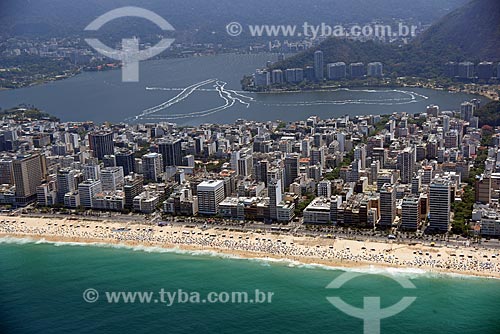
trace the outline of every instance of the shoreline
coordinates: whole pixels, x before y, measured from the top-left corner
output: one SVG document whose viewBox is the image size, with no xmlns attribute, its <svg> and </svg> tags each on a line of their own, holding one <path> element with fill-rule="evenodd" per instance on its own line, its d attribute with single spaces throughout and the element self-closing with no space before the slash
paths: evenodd
<svg viewBox="0 0 500 334">
<path fill-rule="evenodd" d="M 179 244 L 175 245 L 163 245 L 143 243 L 127 242 L 119 242 L 107 241 L 99 239 L 84 239 L 49 236 L 17 235 L 8 235 L 0 233 L 0 245 L 3 243 L 21 244 L 15 241 L 27 241 L 23 244 L 39 244 L 44 243 L 63 246 L 83 246 L 110 248 L 121 248 L 135 251 L 152 252 L 156 251 L 151 249 L 161 249 L 168 253 L 186 254 L 190 256 L 208 256 L 238 260 L 261 261 L 272 263 L 287 263 L 292 267 L 312 266 L 329 270 L 334 270 L 360 272 L 371 272 L 375 274 L 382 272 L 387 272 L 396 274 L 431 275 L 437 275 L 447 277 L 479 278 L 500 280 L 500 276 L 491 275 L 484 273 L 441 270 L 424 268 L 393 266 L 388 265 L 359 262 L 335 262 L 319 259 L 304 258 L 300 257 L 295 258 L 279 257 L 264 253 L 253 252 L 233 251 L 214 248 L 210 249 Z M 1 242 L 3 238 L 13 239 L 15 242 Z"/>
<path fill-rule="evenodd" d="M 31 82 L 25 86 L 12 88 L 0 87 L 0 91 L 10 91 L 39 86 L 49 84 L 54 82 L 67 80 L 82 74 L 83 73 L 105 72 L 110 71 L 121 70 L 121 65 L 118 61 L 117 66 L 116 66 L 103 69 L 99 70 L 95 69 L 89 70 L 85 70 L 81 69 L 75 72 L 68 76 L 61 78 L 52 77 L 45 80 Z M 170 56 L 157 58 L 147 59 L 143 61 L 150 62 L 166 60 L 173 59 L 182 59 L 196 57 L 207 57 L 219 55 L 233 54 L 238 55 L 242 55 L 253 54 L 251 53 L 229 52 L 221 52 L 217 54 L 209 54 L 211 53 L 203 54 L 198 54 L 191 56 Z"/>
<path fill-rule="evenodd" d="M 429 89 L 435 91 L 443 91 L 447 92 L 451 94 L 459 93 L 468 94 L 485 98 L 491 101 L 495 101 L 498 99 L 493 98 L 488 94 L 483 94 L 476 92 L 472 92 L 464 90 L 457 90 L 456 87 L 444 88 L 437 88 L 421 86 L 397 85 L 351 85 L 341 85 L 339 86 L 326 87 L 315 89 L 281 89 L 265 91 L 259 91 L 247 90 L 243 89 L 244 92 L 250 93 L 267 95 L 268 94 L 281 94 L 292 93 L 325 92 L 333 92 L 341 90 L 354 90 L 358 89 L 373 90 L 383 90 L 384 88 L 388 90 L 405 89 L 413 89 L 417 88 L 422 89 Z"/>
<path fill-rule="evenodd" d="M 444 91 L 442 90 L 433 88 L 421 87 L 413 87 L 393 85 L 387 86 L 369 86 L 349 85 L 347 86 L 338 86 L 324 87 L 316 89 L 287 89 L 281 90 L 259 91 L 244 91 L 249 93 L 262 94 L 264 95 L 269 94 L 276 94 L 299 93 L 307 93 L 326 92 L 349 91 L 393 91 L 398 89 L 407 88 L 420 88 L 429 89 L 437 91 Z"/>
<path fill-rule="evenodd" d="M 500 263 L 498 257 L 498 250 L 480 250 L 471 248 L 455 249 L 448 247 L 428 247 L 420 245 L 412 246 L 400 244 L 373 242 L 364 242 L 342 239 L 326 239 L 280 234 L 228 231 L 213 228 L 207 229 L 185 226 L 169 226 L 161 227 L 148 225 L 57 219 L 17 217 L 0 217 L 0 238 L 29 239 L 28 243 L 44 241 L 50 243 L 77 243 L 83 245 L 121 246 L 137 250 L 152 248 L 158 248 L 167 251 L 183 251 L 196 255 L 226 256 L 237 259 L 283 262 L 299 266 L 303 265 L 322 266 L 336 270 L 371 271 L 390 271 L 417 274 L 435 274 L 447 276 L 456 275 L 500 279 Z"/>
<path fill-rule="evenodd" d="M 266 91 L 242 90 L 249 93 L 264 94 L 300 93 L 309 92 L 328 92 L 345 89 L 360 89 L 364 88 L 381 89 L 385 88 L 390 89 L 410 89 L 415 88 L 430 89 L 436 91 L 446 91 L 449 93 L 461 93 L 484 97 L 493 102 L 495 99 L 485 93 L 477 92 L 469 92 L 471 91 L 456 89 L 460 82 L 457 82 L 456 85 L 447 88 L 437 87 L 428 87 L 424 85 L 392 84 L 385 85 L 381 84 L 361 85 L 357 84 L 351 85 L 337 85 L 325 86 L 320 88 L 304 89 L 282 89 Z M 49 84 L 55 82 L 73 78 L 84 73 L 103 72 L 121 69 L 119 65 L 117 66 L 100 70 L 85 70 L 79 67 L 78 71 L 71 73 L 71 75 L 60 78 L 55 77 L 40 81 L 41 82 L 32 82 L 25 86 L 13 88 L 0 87 L 0 92 L 16 90 Z M 173 59 L 181 59 L 201 57 L 207 57 L 223 55 L 249 55 L 274 54 L 269 52 L 259 53 L 231 52 L 220 52 L 215 54 L 208 53 L 204 54 L 203 53 L 190 56 L 180 56 L 178 55 L 155 58 L 144 60 L 148 62 L 152 62 Z M 495 84 L 484 85 L 487 86 L 495 86 Z M 423 81 L 432 79 L 428 79 L 422 78 Z"/>
</svg>

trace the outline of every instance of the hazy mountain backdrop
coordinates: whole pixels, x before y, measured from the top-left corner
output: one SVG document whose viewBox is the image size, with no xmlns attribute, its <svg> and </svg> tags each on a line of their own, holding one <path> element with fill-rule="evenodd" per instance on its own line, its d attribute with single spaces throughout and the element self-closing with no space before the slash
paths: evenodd
<svg viewBox="0 0 500 334">
<path fill-rule="evenodd" d="M 313 64 L 313 55 L 316 50 L 323 50 L 325 63 L 341 61 L 348 63 L 380 61 L 384 63 L 384 73 L 396 76 L 413 76 L 433 78 L 442 75 L 444 71 L 444 64 L 449 61 L 471 61 L 475 63 L 482 61 L 500 61 L 500 0 L 472 0 L 472 1 L 448 14 L 432 26 L 418 38 L 408 45 L 402 46 L 371 42 L 357 42 L 334 38 L 326 40 L 317 47 L 298 54 L 275 66 L 281 68 L 302 67 Z"/>
<path fill-rule="evenodd" d="M 98 16 L 112 9 L 128 5 L 133 5 L 152 10 L 166 19 L 182 34 L 200 41 L 216 41 L 227 38 L 224 28 L 228 22 L 237 21 L 243 24 L 301 24 L 305 21 L 315 24 L 321 23 L 336 24 L 353 22 L 366 23 L 375 19 L 388 20 L 393 18 L 412 19 L 426 23 L 431 23 L 467 2 L 467 0 L 316 0 L 309 1 L 297 0 L 129 0 L 0 0 L 0 36 L 23 35 L 23 34 L 53 36 L 81 34 L 85 26 Z M 106 25 L 108 32 L 117 34 L 126 31 L 130 32 L 130 19 L 125 23 L 117 21 Z M 154 25 L 139 19 L 133 20 L 134 32 L 138 30 L 147 33 L 155 30 Z"/>
</svg>

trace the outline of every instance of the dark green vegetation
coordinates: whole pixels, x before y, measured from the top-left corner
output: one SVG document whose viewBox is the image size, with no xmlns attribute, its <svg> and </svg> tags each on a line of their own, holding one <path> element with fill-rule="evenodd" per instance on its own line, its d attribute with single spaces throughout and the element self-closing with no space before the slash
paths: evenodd
<svg viewBox="0 0 500 334">
<path fill-rule="evenodd" d="M 344 156 L 342 161 L 340 165 L 336 167 L 330 172 L 325 174 L 325 179 L 332 180 L 338 179 L 340 176 L 340 171 L 342 167 L 348 166 L 353 162 L 354 158 L 354 150 L 352 150 Z M 391 116 L 392 115 L 381 115 L 378 123 L 374 124 L 374 131 L 369 136 L 373 136 L 381 132 L 385 127 Z M 366 141 L 366 138 L 363 139 Z"/>
<path fill-rule="evenodd" d="M 452 222 L 452 234 L 458 234 L 465 235 L 469 232 L 466 223 L 466 222 L 472 218 L 472 211 L 473 205 L 475 201 L 475 195 L 472 186 L 467 185 L 461 198 L 461 201 L 456 201 L 452 203 L 451 207 L 454 214 Z"/>
<path fill-rule="evenodd" d="M 351 41 L 334 38 L 326 40 L 317 47 L 306 51 L 277 64 L 276 67 L 284 69 L 312 65 L 315 51 L 320 50 L 324 51 L 324 64 L 341 61 L 347 63 L 362 62 L 366 64 L 370 62 L 379 61 L 383 63 L 385 76 L 391 78 L 406 76 L 426 78 L 443 78 L 445 71 L 445 63 L 449 61 L 470 61 L 477 63 L 484 60 L 491 61 L 500 61 L 500 0 L 472 0 L 471 2 L 447 15 L 408 45 L 402 46 L 372 42 L 365 42 Z"/>
<path fill-rule="evenodd" d="M 371 136 L 375 135 L 379 133 L 386 128 L 387 124 L 391 117 L 391 115 L 382 115 L 380 116 L 380 120 L 378 123 L 374 124 L 374 131 L 371 135 Z M 409 120 L 410 123 L 410 120 L 414 120 L 415 119 L 411 118 Z"/>
<path fill-rule="evenodd" d="M 475 115 L 479 117 L 479 124 L 481 127 L 485 125 L 496 127 L 496 126 L 500 126 L 500 101 L 492 101 L 485 105 L 475 112 Z"/>
<path fill-rule="evenodd" d="M 213 161 L 209 161 L 206 163 L 201 164 L 197 164 L 196 167 L 200 169 L 206 168 L 207 172 L 220 172 L 222 168 L 223 165 L 229 161 L 226 159 L 219 159 L 221 160 Z"/>
<path fill-rule="evenodd" d="M 332 180 L 338 179 L 340 176 L 340 171 L 342 167 L 346 167 L 350 165 L 352 162 L 354 158 L 354 150 L 352 150 L 345 155 L 341 164 L 333 169 L 331 172 L 325 174 L 325 179 Z"/>
<path fill-rule="evenodd" d="M 151 152 L 150 150 L 151 146 L 150 143 L 145 143 L 145 145 L 141 147 L 138 151 L 134 152 L 134 158 L 142 158 L 142 156 Z"/>
<path fill-rule="evenodd" d="M 488 156 L 488 147 L 491 143 L 491 136 L 493 132 L 491 127 L 487 125 L 484 125 L 481 130 L 482 144 L 485 146 L 478 148 L 478 154 L 474 162 L 474 166 L 469 173 L 469 177 L 466 181 L 467 185 L 465 188 L 460 201 L 456 201 L 452 203 L 452 210 L 454 214 L 452 225 L 452 233 L 466 235 L 469 233 L 469 229 L 466 223 L 472 218 L 472 212 L 475 201 L 475 191 L 474 191 L 476 176 L 481 175 L 484 171 L 484 164 Z"/>
<path fill-rule="evenodd" d="M 432 26 L 421 36 L 414 41 L 413 45 L 421 50 L 426 51 L 431 50 L 431 55 L 437 57 L 446 56 L 454 54 L 461 57 L 474 61 L 483 60 L 496 61 L 500 60 L 500 1 L 496 0 L 473 0 L 462 7 L 448 14 L 442 19 Z M 440 49 L 436 53 L 436 45 Z"/>
<path fill-rule="evenodd" d="M 47 58 L 36 56 L 23 55 L 16 57 L 0 57 L 0 68 L 9 69 L 0 72 L 0 87 L 10 89 L 23 87 L 28 83 L 34 83 L 43 82 L 49 80 L 54 80 L 59 77 L 64 78 L 75 74 L 79 72 L 79 68 L 72 65 L 68 58 Z"/>
<path fill-rule="evenodd" d="M 48 119 L 54 121 L 60 121 L 57 117 L 51 115 L 36 108 L 27 106 L 25 107 L 19 107 L 3 110 L 0 107 L 0 119 L 5 117 L 10 118 L 16 120 L 27 120 L 25 119 L 37 120 Z"/>
<path fill-rule="evenodd" d="M 316 197 L 315 194 L 310 193 L 306 193 L 303 197 L 303 198 L 295 208 L 294 212 L 296 216 L 303 216 L 303 212 L 304 210 L 314 199 Z"/>
</svg>

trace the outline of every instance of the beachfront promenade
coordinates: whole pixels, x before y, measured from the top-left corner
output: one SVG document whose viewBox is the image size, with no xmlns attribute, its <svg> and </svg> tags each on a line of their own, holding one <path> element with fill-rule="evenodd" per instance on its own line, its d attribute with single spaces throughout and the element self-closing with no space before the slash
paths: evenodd
<svg viewBox="0 0 500 334">
<path fill-rule="evenodd" d="M 294 222 L 286 225 L 280 224 L 265 224 L 261 222 L 225 220 L 217 220 L 200 217 L 172 217 L 167 220 L 170 225 L 181 226 L 188 225 L 198 227 L 207 227 L 233 229 L 243 232 L 265 231 L 274 232 L 278 231 L 291 233 L 297 236 L 324 237 L 328 235 L 350 240 L 365 240 L 384 243 L 388 241 L 387 236 L 388 232 L 345 228 L 339 227 L 332 225 L 308 225 L 301 222 Z M 99 215 L 74 215 L 50 213 L 23 213 L 22 216 L 36 218 L 71 219 L 94 221 L 105 223 L 111 221 L 126 224 L 144 224 L 157 225 L 161 220 L 159 215 L 153 218 L 144 215 L 134 214 L 125 214 L 105 212 L 99 212 Z M 411 245 L 417 243 L 427 246 L 436 245 L 434 246 L 457 247 L 463 247 L 472 241 L 461 236 L 431 235 L 417 235 L 415 232 L 403 233 L 396 233 L 398 243 Z M 497 249 L 500 253 L 500 240 L 483 238 L 471 244 L 475 247 L 491 249 Z"/>
</svg>

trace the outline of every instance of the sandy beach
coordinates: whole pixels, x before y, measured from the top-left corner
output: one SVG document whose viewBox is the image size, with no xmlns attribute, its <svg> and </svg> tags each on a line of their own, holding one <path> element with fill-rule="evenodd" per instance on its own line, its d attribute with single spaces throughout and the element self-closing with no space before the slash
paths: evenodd
<svg viewBox="0 0 500 334">
<path fill-rule="evenodd" d="M 131 246 L 162 247 L 167 249 L 176 248 L 188 251 L 209 251 L 242 258 L 261 258 L 273 260 L 294 261 L 305 264 L 315 264 L 336 267 L 358 268 L 363 269 L 371 266 L 384 268 L 419 269 L 425 272 L 432 272 L 500 278 L 499 250 L 468 247 L 455 248 L 400 244 L 393 242 L 381 242 L 359 241 L 334 238 L 297 236 L 267 232 L 243 232 L 220 228 L 200 228 L 185 226 L 157 226 L 96 221 L 82 221 L 65 218 L 60 219 L 0 216 L 0 237 L 29 238 L 35 240 L 45 240 L 51 242 L 66 242 L 120 244 Z"/>
</svg>

